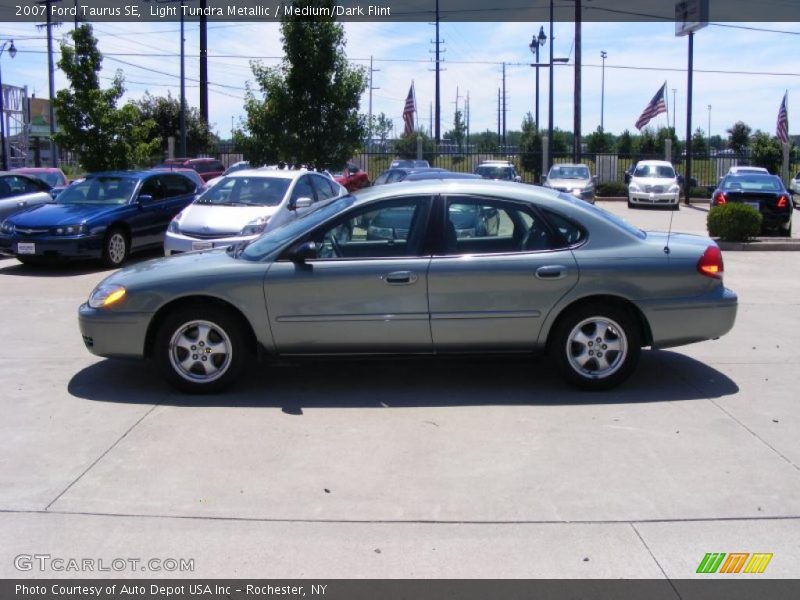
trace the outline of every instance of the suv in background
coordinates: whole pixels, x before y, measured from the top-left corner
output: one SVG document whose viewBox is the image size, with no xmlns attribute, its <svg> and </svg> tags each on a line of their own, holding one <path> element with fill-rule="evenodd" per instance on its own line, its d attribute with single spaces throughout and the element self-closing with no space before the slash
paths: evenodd
<svg viewBox="0 0 800 600">
<path fill-rule="evenodd" d="M 632 174 L 628 189 L 628 207 L 633 208 L 638 205 L 657 205 L 668 206 L 673 210 L 679 210 L 680 188 L 678 177 L 672 164 L 668 161 L 652 160 L 638 162 Z"/>
<path fill-rule="evenodd" d="M 517 173 L 513 164 L 507 161 L 489 160 L 483 162 L 476 168 L 475 173 L 486 179 L 512 181 L 517 182 L 521 182 L 521 178 Z"/>
<path fill-rule="evenodd" d="M 223 174 L 225 170 L 223 163 L 217 159 L 205 157 L 206 158 L 175 158 L 166 160 L 155 168 L 160 169 L 167 169 L 179 167 L 190 168 L 196 171 L 205 182 L 206 182 Z"/>
</svg>

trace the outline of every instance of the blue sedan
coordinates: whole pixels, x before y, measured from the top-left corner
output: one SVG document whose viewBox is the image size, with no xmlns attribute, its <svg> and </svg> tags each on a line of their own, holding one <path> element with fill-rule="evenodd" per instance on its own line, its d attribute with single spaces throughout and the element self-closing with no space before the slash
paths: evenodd
<svg viewBox="0 0 800 600">
<path fill-rule="evenodd" d="M 70 186 L 61 193 L 54 204 L 42 205 L 9 217 L 0 224 L 0 253 L 14 256 L 24 264 L 59 259 L 87 259 L 100 258 L 107 267 L 119 267 L 133 252 L 161 246 L 167 226 L 174 216 L 194 200 L 197 191 L 195 183 L 180 173 L 123 171 L 92 174 Z"/>
</svg>

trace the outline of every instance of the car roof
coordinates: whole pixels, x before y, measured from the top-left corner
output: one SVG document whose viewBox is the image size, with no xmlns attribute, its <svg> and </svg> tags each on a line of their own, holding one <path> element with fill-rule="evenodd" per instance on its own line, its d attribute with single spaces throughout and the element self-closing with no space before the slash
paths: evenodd
<svg viewBox="0 0 800 600">
<path fill-rule="evenodd" d="M 61 169 L 56 167 L 20 167 L 12 170 L 12 172 L 31 173 L 62 173 Z"/>
<path fill-rule="evenodd" d="M 584 167 L 588 168 L 588 166 L 584 164 L 578 163 L 559 163 L 557 164 L 553 164 L 551 168 L 556 167 L 567 167 L 569 168 Z"/>
<path fill-rule="evenodd" d="M 253 177 L 264 177 L 286 179 L 294 179 L 306 174 L 316 174 L 323 177 L 326 177 L 324 173 L 303 169 L 282 169 L 271 167 L 261 167 L 257 168 L 242 169 L 226 175 L 226 177 L 238 178 Z"/>
<path fill-rule="evenodd" d="M 673 167 L 672 163 L 668 161 L 660 160 L 644 160 L 637 162 L 637 166 L 641 165 L 644 166 L 666 166 Z"/>
<path fill-rule="evenodd" d="M 110 171 L 103 171 L 91 173 L 84 176 L 85 179 L 100 177 L 111 177 L 130 178 L 137 179 L 149 177 L 157 173 L 156 171 L 150 170 L 112 170 Z"/>
</svg>

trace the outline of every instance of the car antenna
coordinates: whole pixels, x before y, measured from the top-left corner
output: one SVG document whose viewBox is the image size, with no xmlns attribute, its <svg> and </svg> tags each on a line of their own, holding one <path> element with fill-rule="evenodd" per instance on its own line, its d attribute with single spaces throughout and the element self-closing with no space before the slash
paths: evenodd
<svg viewBox="0 0 800 600">
<path fill-rule="evenodd" d="M 667 234 L 666 243 L 663 250 L 665 254 L 669 255 L 670 253 L 669 241 L 670 239 L 673 220 L 675 211 L 671 209 L 670 214 L 669 226 Z"/>
</svg>

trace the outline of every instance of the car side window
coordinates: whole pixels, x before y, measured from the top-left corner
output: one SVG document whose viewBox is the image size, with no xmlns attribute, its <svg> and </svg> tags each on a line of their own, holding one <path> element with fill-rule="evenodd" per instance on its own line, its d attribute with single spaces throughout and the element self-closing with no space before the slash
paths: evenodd
<svg viewBox="0 0 800 600">
<path fill-rule="evenodd" d="M 300 198 L 306 197 L 309 198 L 314 202 L 316 201 L 316 197 L 309 176 L 304 174 L 297 182 L 293 190 L 291 199 L 293 203 Z"/>
<path fill-rule="evenodd" d="M 389 176 L 389 172 L 384 172 L 379 175 L 375 180 L 373 184 L 374 185 L 381 185 L 387 182 L 388 176 Z"/>
<path fill-rule="evenodd" d="M 166 197 L 169 198 L 193 194 L 196 188 L 195 184 L 186 177 L 178 174 L 171 174 L 164 177 L 166 189 Z"/>
<path fill-rule="evenodd" d="M 337 195 L 331 180 L 325 177 L 317 175 L 310 176 L 317 194 L 317 198 L 319 201 L 331 198 Z"/>
<path fill-rule="evenodd" d="M 167 187 L 164 182 L 164 176 L 154 176 L 145 181 L 140 191 L 140 195 L 150 195 L 155 200 L 161 200 L 167 197 Z"/>
<path fill-rule="evenodd" d="M 317 244 L 319 259 L 335 260 L 340 259 L 363 259 L 419 256 L 428 213 L 431 202 L 429 197 L 410 197 L 385 201 L 378 204 L 359 208 L 315 231 L 309 238 Z"/>
<path fill-rule="evenodd" d="M 560 239 L 555 239 L 555 245 L 560 248 L 573 247 L 583 242 L 586 238 L 586 233 L 584 229 L 569 219 L 557 213 L 548 210 L 544 210 L 544 215 L 555 231 Z"/>
<path fill-rule="evenodd" d="M 452 197 L 447 199 L 447 209 L 443 245 L 444 253 L 448 255 L 509 253 L 514 252 L 529 252 L 549 250 L 554 247 L 551 233 L 545 222 L 536 213 L 519 204 L 493 199 Z"/>
</svg>

